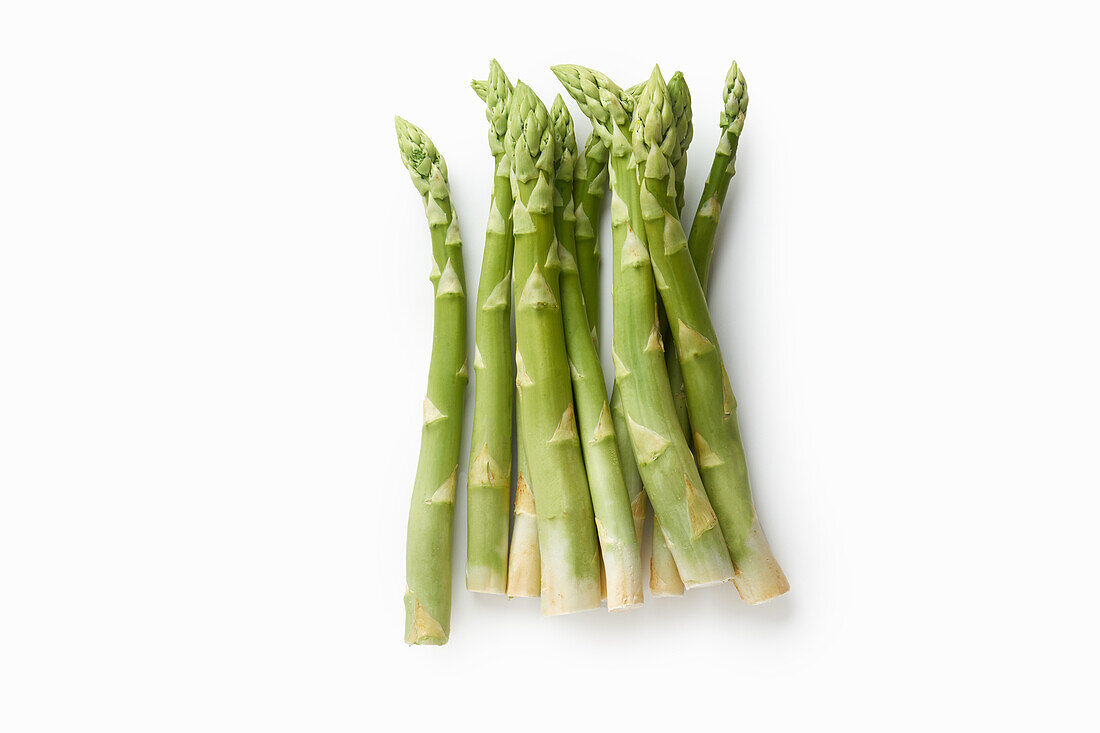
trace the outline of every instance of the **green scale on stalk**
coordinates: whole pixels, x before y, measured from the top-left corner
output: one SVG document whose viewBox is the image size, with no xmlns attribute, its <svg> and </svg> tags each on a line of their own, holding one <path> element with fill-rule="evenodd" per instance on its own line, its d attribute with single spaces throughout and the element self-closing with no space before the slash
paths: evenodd
<svg viewBox="0 0 1100 733">
<path fill-rule="evenodd" d="M 710 501 L 715 510 L 735 568 L 734 581 L 742 598 L 751 603 L 760 603 L 786 592 L 790 587 L 770 549 L 753 507 L 744 452 L 735 413 L 736 406 L 701 283 L 676 208 L 676 184 L 672 163 L 681 140 L 673 125 L 673 106 L 659 68 L 655 68 L 637 102 L 631 128 L 633 149 L 641 176 L 638 207 L 644 224 L 655 277 L 677 347 L 685 384 L 696 457 Z"/>
<path fill-rule="evenodd" d="M 514 266 L 518 419 L 530 486 L 538 513 L 537 522 L 541 568 L 541 608 L 544 615 L 568 613 L 600 606 L 599 558 L 593 509 L 577 430 L 562 314 L 559 281 L 562 265 L 554 230 L 554 175 L 555 145 L 547 109 L 530 88 L 518 81 L 511 98 L 505 144 L 512 156 L 511 179 L 513 196 Z"/>
<path fill-rule="evenodd" d="M 444 644 L 448 639 L 450 623 L 453 518 L 465 388 L 467 384 L 465 282 L 458 222 L 448 189 L 446 162 L 422 130 L 399 117 L 395 121 L 401 158 L 423 200 L 431 235 L 434 302 L 433 340 L 427 393 L 423 406 L 423 422 L 420 452 L 410 508 L 406 544 L 405 641 L 410 644 Z"/>
</svg>

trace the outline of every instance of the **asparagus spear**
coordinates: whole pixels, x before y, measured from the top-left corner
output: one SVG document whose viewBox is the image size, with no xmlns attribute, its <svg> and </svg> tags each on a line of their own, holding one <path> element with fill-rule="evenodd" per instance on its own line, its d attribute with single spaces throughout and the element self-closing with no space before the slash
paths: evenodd
<svg viewBox="0 0 1100 733">
<path fill-rule="evenodd" d="M 591 494 L 606 580 L 608 610 L 628 608 L 642 603 L 642 576 L 638 537 L 635 530 L 627 489 L 623 478 L 599 355 L 591 336 L 579 275 L 574 229 L 573 172 L 577 152 L 572 119 L 559 94 L 549 111 L 555 139 L 555 188 L 554 224 L 562 262 L 560 280 L 562 316 L 583 455 Z"/>
<path fill-rule="evenodd" d="M 687 150 L 693 135 L 691 102 L 689 89 L 682 73 L 678 71 L 669 80 L 668 89 L 673 115 L 673 126 L 680 142 L 670 162 L 674 167 L 677 196 L 677 212 L 683 209 L 687 160 Z M 659 519 L 654 518 L 653 542 L 650 569 L 650 588 L 655 596 L 683 595 L 684 586 L 660 531 Z M 674 341 L 668 328 L 667 318 L 662 311 L 662 337 L 666 347 L 666 364 L 681 427 L 690 444 L 691 434 L 684 384 Z M 644 82 L 635 88 L 640 95 Z"/>
<path fill-rule="evenodd" d="M 463 400 L 467 382 L 465 282 L 458 222 L 448 192 L 446 162 L 422 130 L 398 117 L 395 121 L 401 158 L 424 202 L 432 243 L 434 306 L 433 343 L 419 457 L 408 522 L 407 537 L 405 610 L 405 641 L 410 644 L 444 644 L 449 636 L 451 597 L 451 551 L 456 480 L 461 439 Z"/>
<path fill-rule="evenodd" d="M 489 123 L 489 145 L 494 161 L 494 178 L 477 299 L 475 357 L 476 386 L 467 488 L 467 539 L 466 584 L 470 591 L 504 594 L 507 590 L 513 386 L 510 309 L 513 245 L 511 211 L 510 157 L 504 146 L 511 84 L 496 60 L 491 61 L 486 91 L 486 116 Z"/>
<path fill-rule="evenodd" d="M 537 521 L 533 497 L 529 485 L 522 439 L 516 439 L 519 473 L 517 479 L 512 534 L 508 555 L 507 596 L 512 597 L 538 597 L 540 593 L 540 563 L 537 530 Z M 488 102 L 489 80 L 473 80 L 470 85 L 483 102 Z M 522 432 L 517 416 L 517 437 Z M 511 210 L 507 214 L 507 220 L 511 225 Z"/>
<path fill-rule="evenodd" d="M 704 295 L 675 206 L 676 191 L 674 173 L 669 162 L 680 142 L 672 126 L 672 104 L 659 68 L 655 68 L 637 104 L 631 129 L 634 151 L 641 174 L 639 201 L 656 281 L 671 324 L 683 370 L 697 458 L 712 505 L 716 511 L 736 571 L 734 582 L 744 600 L 758 604 L 786 592 L 790 588 L 768 545 L 753 505 L 742 444 L 735 414 L 736 405 Z"/>
<path fill-rule="evenodd" d="M 637 166 L 627 134 L 633 100 L 607 77 L 584 67 L 565 65 L 552 67 L 554 72 L 596 128 L 611 151 L 610 185 L 612 190 L 614 343 L 615 371 L 640 472 L 666 540 L 687 587 L 723 581 L 732 577 L 732 568 L 713 509 L 701 487 L 702 482 L 677 420 L 659 332 L 654 281 L 639 205 Z"/>
<path fill-rule="evenodd" d="M 598 237 L 603 197 L 607 189 L 607 167 L 609 151 L 596 131 L 592 131 L 585 144 L 584 150 L 574 169 L 574 187 L 576 258 L 581 289 L 592 340 L 598 345 L 600 312 L 600 297 L 599 268 L 601 258 Z M 610 404 L 617 451 L 631 509 L 636 525 L 636 536 L 640 543 L 646 503 L 640 475 L 636 467 L 617 390 L 613 388 L 612 398 Z M 605 586 L 606 592 L 606 576 L 601 576 Z"/>
<path fill-rule="evenodd" d="M 626 486 L 635 526 L 635 532 L 640 544 L 648 505 L 641 475 L 638 469 L 633 447 L 630 440 L 629 428 L 617 383 L 612 385 L 612 392 L 610 404 L 617 449 Z M 586 295 L 586 305 L 589 305 L 588 294 L 591 289 L 599 293 L 598 268 L 586 275 L 585 269 L 582 265 L 580 272 Z M 593 147 L 593 139 L 598 140 L 603 152 L 604 162 L 603 173 L 607 171 L 607 160 L 609 153 L 607 146 L 599 137 L 598 133 L 594 128 L 585 149 Z M 605 177 L 599 182 L 601 197 L 607 185 Z M 599 251 L 598 240 L 591 246 L 598 256 Z M 597 218 L 593 220 L 594 228 L 598 228 L 598 213 Z M 599 333 L 593 325 L 593 334 Z"/>
<path fill-rule="evenodd" d="M 667 86 L 672 107 L 674 128 L 678 138 L 676 157 L 672 162 L 675 174 L 676 196 L 676 207 L 678 212 L 683 210 L 685 203 L 685 183 L 688 158 L 686 153 L 693 138 L 693 123 L 690 91 L 682 72 L 678 71 L 669 80 Z"/>
<path fill-rule="evenodd" d="M 589 136 L 580 160 L 576 164 L 574 172 L 575 234 L 580 282 L 584 298 L 584 303 L 593 341 L 598 342 L 600 299 L 599 272 L 600 252 L 598 244 L 598 233 L 602 200 L 607 188 L 607 165 L 609 154 L 606 146 L 594 130 Z"/>
<path fill-rule="evenodd" d="M 704 292 L 707 288 L 710 266 L 720 214 L 730 183 L 735 173 L 736 152 L 749 100 L 746 83 L 743 74 L 735 61 L 731 65 L 726 77 L 723 92 L 724 107 L 720 117 L 721 137 L 697 209 L 688 240 L 688 248 Z"/>
<path fill-rule="evenodd" d="M 553 207 L 554 143 L 547 110 L 529 87 L 518 82 L 511 97 L 506 144 L 512 154 L 511 169 L 514 202 L 513 217 L 515 240 L 514 267 L 516 314 L 518 409 L 530 483 L 538 510 L 538 528 L 541 565 L 541 607 L 544 615 L 566 613 L 599 607 L 600 595 L 598 552 L 592 505 L 577 432 L 561 311 L 559 281 L 561 262 L 554 236 Z"/>
<path fill-rule="evenodd" d="M 599 300 L 599 252 L 598 234 L 601 202 L 607 187 L 607 166 L 610 152 L 598 131 L 593 129 L 586 143 L 583 170 L 584 178 L 579 178 L 583 168 L 577 167 L 574 190 L 577 207 L 576 233 L 579 273 L 587 311 L 594 341 L 598 342 Z M 613 385 L 610 405 L 618 452 L 639 543 L 641 539 L 647 504 L 641 476 L 637 468 L 625 415 L 617 385 Z"/>
</svg>

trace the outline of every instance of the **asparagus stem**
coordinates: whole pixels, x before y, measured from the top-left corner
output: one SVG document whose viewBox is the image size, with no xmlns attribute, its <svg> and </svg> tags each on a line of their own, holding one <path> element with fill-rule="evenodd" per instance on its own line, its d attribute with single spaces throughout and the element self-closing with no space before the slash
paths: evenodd
<svg viewBox="0 0 1100 733">
<path fill-rule="evenodd" d="M 731 181 L 735 173 L 736 151 L 742 129 L 749 99 L 745 79 L 737 63 L 733 62 L 727 74 L 723 90 L 724 107 L 720 117 L 721 136 L 697 209 L 688 240 L 688 246 L 700 283 L 706 292 L 720 213 Z"/>
<path fill-rule="evenodd" d="M 529 485 L 522 439 L 518 437 L 522 431 L 517 412 L 516 416 L 518 465 L 512 534 L 507 559 L 507 596 L 512 597 L 538 597 L 540 593 L 540 564 L 537 529 L 537 520 L 533 497 Z M 483 102 L 488 102 L 489 80 L 473 80 L 470 85 Z M 511 227 L 511 209 L 506 213 L 500 212 Z M 510 181 L 508 197 L 511 202 Z M 499 175 L 500 169 L 499 162 L 496 170 Z"/>
<path fill-rule="evenodd" d="M 512 397 L 513 385 L 510 304 L 513 249 L 510 159 L 504 144 L 511 85 L 500 66 L 493 60 L 486 86 L 486 116 L 489 122 L 489 145 L 494 161 L 494 178 L 477 299 L 475 359 L 476 386 L 467 488 L 467 539 L 466 584 L 470 591 L 504 594 L 507 589 L 509 508 L 511 484 Z"/>
<path fill-rule="evenodd" d="M 658 518 L 654 516 L 652 552 L 651 556 L 649 588 L 655 597 L 674 596 L 680 596 L 684 594 L 685 588 L 674 559 L 664 539 Z"/>
<path fill-rule="evenodd" d="M 580 283 L 584 297 L 584 303 L 593 341 L 598 343 L 600 302 L 599 270 L 600 256 L 598 237 L 602 201 L 607 188 L 607 165 L 610 151 L 594 131 L 589 136 L 582 155 L 574 171 L 575 235 Z"/>
<path fill-rule="evenodd" d="M 634 525 L 629 498 L 621 467 L 599 355 L 592 339 L 580 280 L 574 231 L 573 171 L 577 152 L 572 119 L 559 94 L 551 107 L 550 116 L 555 138 L 555 195 L 554 220 L 561 264 L 560 284 L 562 315 L 582 451 L 590 489 L 602 559 L 608 609 L 613 611 L 642 604 L 642 572 L 638 538 Z"/>
<path fill-rule="evenodd" d="M 683 371 L 697 459 L 709 497 L 717 514 L 736 572 L 734 581 L 743 599 L 751 603 L 759 603 L 786 592 L 790 588 L 768 545 L 753 505 L 742 444 L 735 414 L 736 405 L 704 295 L 675 206 L 676 190 L 670 159 L 680 142 L 671 125 L 672 113 L 668 90 L 656 66 L 637 104 L 632 130 L 634 152 L 642 178 L 638 200 L 652 259 L 652 267 L 669 318 Z"/>
<path fill-rule="evenodd" d="M 613 341 L 616 375 L 640 472 L 668 545 L 687 587 L 723 581 L 732 577 L 732 568 L 713 509 L 702 490 L 700 476 L 677 420 L 659 332 L 654 275 L 646 247 L 638 195 L 638 171 L 626 131 L 633 102 L 618 86 L 598 72 L 572 65 L 552 67 L 555 73 L 611 149 L 611 175 L 614 270 L 613 304 L 615 313 Z"/>
<path fill-rule="evenodd" d="M 593 341 L 598 343 L 600 302 L 599 267 L 600 251 L 598 237 L 602 199 L 608 187 L 607 179 L 608 147 L 595 129 L 590 134 L 585 146 L 583 164 L 575 166 L 574 197 L 576 208 L 575 234 L 579 275 Z M 613 385 L 610 405 L 617 450 L 636 529 L 636 534 L 640 545 L 647 504 L 641 478 L 636 465 L 625 416 L 617 386 Z"/>
<path fill-rule="evenodd" d="M 518 408 L 530 484 L 539 514 L 537 521 L 541 564 L 541 607 L 544 615 L 567 613 L 600 606 L 598 550 L 592 505 L 577 430 L 566 351 L 559 284 L 561 263 L 554 235 L 553 208 L 554 143 L 546 108 L 528 86 L 518 82 L 511 98 L 506 143 L 512 155 L 511 168 L 514 203 L 513 218 L 515 241 L 514 268 L 516 315 Z"/>
<path fill-rule="evenodd" d="M 682 73 L 678 71 L 669 80 L 668 89 L 673 115 L 673 126 L 679 139 L 679 144 L 669 162 L 673 165 L 675 175 L 677 212 L 681 211 L 684 204 L 684 193 L 687 162 L 687 150 L 693 135 L 691 102 L 689 89 Z M 655 516 L 650 571 L 650 589 L 656 596 L 682 595 L 684 587 L 661 533 L 659 520 Z M 680 425 L 690 445 L 692 432 L 690 426 L 682 371 L 680 367 L 674 340 L 668 327 L 667 317 L 662 308 L 661 317 L 662 337 L 666 347 L 666 363 Z M 636 88 L 639 95 L 644 87 L 644 82 Z"/>
<path fill-rule="evenodd" d="M 465 282 L 458 222 L 448 191 L 446 162 L 421 129 L 397 117 L 396 128 L 401 157 L 424 201 L 432 242 L 434 306 L 433 342 L 418 465 L 414 483 L 407 532 L 405 610 L 405 641 L 410 644 L 444 644 L 449 636 L 451 601 L 451 552 L 456 479 L 461 442 L 463 399 L 467 382 Z"/>
<path fill-rule="evenodd" d="M 514 509 L 514 516 L 508 567 L 507 596 L 512 597 L 538 597 L 540 593 L 541 577 L 536 510 L 533 496 L 528 480 L 529 473 L 527 468 L 523 437 L 524 430 L 517 411 L 517 450 L 518 472 Z"/>
<path fill-rule="evenodd" d="M 641 474 L 639 471 L 630 437 L 629 425 L 620 390 L 616 384 L 612 392 L 610 405 L 618 452 L 621 458 L 621 465 L 635 527 L 635 531 L 640 547 L 642 539 L 644 523 L 648 505 Z"/>
</svg>

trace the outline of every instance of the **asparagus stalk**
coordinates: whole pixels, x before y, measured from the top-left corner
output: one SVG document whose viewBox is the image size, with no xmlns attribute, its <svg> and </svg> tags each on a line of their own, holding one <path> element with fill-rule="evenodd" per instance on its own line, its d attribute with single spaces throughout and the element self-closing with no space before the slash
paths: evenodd
<svg viewBox="0 0 1100 733">
<path fill-rule="evenodd" d="M 504 146 L 511 84 L 495 59 L 491 64 L 486 89 L 486 116 L 489 123 L 489 147 L 494 159 L 494 178 L 477 299 L 474 370 L 477 375 L 467 487 L 467 539 L 466 584 L 470 591 L 504 594 L 507 589 L 513 386 L 510 306 L 513 247 L 511 211 L 510 157 Z"/>
<path fill-rule="evenodd" d="M 689 448 L 677 420 L 660 337 L 654 281 L 639 205 L 637 166 L 627 134 L 633 100 L 603 74 L 579 66 L 563 65 L 552 69 L 610 148 L 614 269 L 613 305 L 615 310 L 613 344 L 616 376 L 639 469 L 651 502 L 686 587 L 725 581 L 732 576 L 732 566 L 712 507 L 701 487 L 702 483 Z"/>
<path fill-rule="evenodd" d="M 607 179 L 608 147 L 594 129 L 586 142 L 582 163 L 576 165 L 574 175 L 574 199 L 576 212 L 575 235 L 579 276 L 593 342 L 598 344 L 600 301 L 599 269 L 600 251 L 598 238 L 602 200 L 608 186 Z M 641 478 L 637 468 L 618 389 L 613 385 L 610 405 L 617 450 L 639 542 L 641 538 L 647 505 Z"/>
<path fill-rule="evenodd" d="M 575 234 L 579 275 L 587 317 L 593 341 L 598 343 L 600 300 L 599 273 L 600 254 L 598 236 L 602 201 L 607 188 L 607 166 L 609 154 L 607 147 L 594 131 L 588 137 L 581 159 L 577 161 L 574 172 Z"/>
<path fill-rule="evenodd" d="M 617 449 L 621 458 L 621 465 L 635 527 L 635 533 L 641 543 L 648 504 L 641 474 L 639 471 L 630 436 L 629 424 L 618 385 L 614 384 L 610 402 L 613 426 L 615 431 Z"/>
<path fill-rule="evenodd" d="M 461 442 L 463 399 L 467 382 L 465 282 L 458 222 L 448 192 L 446 162 L 422 130 L 398 117 L 395 121 L 401 158 L 424 202 L 432 243 L 434 306 L 433 342 L 419 456 L 411 503 L 407 533 L 405 610 L 405 641 L 410 644 L 444 644 L 449 636 L 451 601 L 451 552 L 456 479 Z"/>
<path fill-rule="evenodd" d="M 507 596 L 512 597 L 538 597 L 540 593 L 540 562 L 537 529 L 537 520 L 533 496 L 529 486 L 522 438 L 516 440 L 519 474 L 517 478 L 512 533 L 508 555 L 507 574 Z M 489 80 L 473 80 L 470 85 L 483 102 L 488 102 Z M 519 425 L 517 413 L 517 437 L 521 434 L 523 428 Z M 509 209 L 506 219 L 511 226 L 511 213 Z"/>
<path fill-rule="evenodd" d="M 537 520 L 541 565 L 541 608 L 544 615 L 567 613 L 600 606 L 599 562 L 592 504 L 579 442 L 568 368 L 559 283 L 561 263 L 554 234 L 553 209 L 554 142 L 546 108 L 529 87 L 518 82 L 511 97 L 506 144 L 512 154 L 511 169 L 514 202 L 513 217 L 515 241 L 514 266 L 516 317 L 518 409 L 529 478 L 539 515 Z"/>
<path fill-rule="evenodd" d="M 720 213 L 731 181 L 735 173 L 736 152 L 749 100 L 744 76 L 737 63 L 733 61 L 726 77 L 723 90 L 724 106 L 720 116 L 721 136 L 697 209 L 688 240 L 688 248 L 704 292 L 706 291 Z"/>
<path fill-rule="evenodd" d="M 573 199 L 576 210 L 575 236 L 576 242 L 576 262 L 580 275 L 585 308 L 594 343 L 599 342 L 599 221 L 604 195 L 607 189 L 607 146 L 594 129 L 584 145 L 583 162 L 575 165 L 573 181 Z M 642 487 L 626 421 L 626 414 L 617 387 L 613 385 L 610 405 L 615 433 L 615 443 L 630 503 L 630 512 L 634 516 L 635 532 L 640 542 L 642 524 L 646 523 L 646 494 Z"/>
<path fill-rule="evenodd" d="M 786 592 L 790 588 L 768 545 L 752 502 L 746 464 L 735 412 L 736 405 L 704 295 L 675 206 L 676 192 L 674 173 L 669 162 L 681 140 L 672 128 L 672 104 L 659 68 L 655 68 L 637 104 L 631 129 L 634 151 L 641 176 L 639 201 L 656 281 L 669 318 L 683 371 L 697 459 L 709 497 L 717 514 L 736 572 L 734 581 L 742 598 L 751 603 L 760 603 Z"/>
<path fill-rule="evenodd" d="M 577 152 L 572 119 L 559 94 L 551 107 L 550 116 L 555 138 L 555 173 L 554 221 L 561 262 L 560 284 L 562 315 L 582 450 L 591 495 L 606 581 L 606 597 L 609 611 L 642 604 L 642 575 L 638 536 L 635 531 L 629 498 L 620 463 L 599 355 L 591 335 L 579 273 L 574 227 L 573 172 Z"/>
<path fill-rule="evenodd" d="M 517 450 L 518 472 L 514 509 L 514 515 L 510 551 L 508 561 L 507 593 L 509 597 L 538 597 L 540 593 L 541 576 L 536 509 L 532 492 L 528 480 L 528 472 L 523 440 L 523 426 L 519 422 L 517 413 Z"/>
<path fill-rule="evenodd" d="M 669 80 L 667 86 L 672 107 L 674 128 L 678 138 L 676 157 L 672 162 L 675 174 L 676 196 L 676 206 L 678 213 L 683 210 L 685 203 L 685 186 L 688 148 L 693 138 L 693 123 L 690 91 L 682 72 L 678 71 Z"/>
<path fill-rule="evenodd" d="M 579 271 L 594 342 L 598 340 L 599 302 L 599 251 L 598 234 L 601 202 L 607 187 L 607 168 L 610 151 L 595 127 L 590 134 L 585 149 L 584 180 L 578 178 L 574 188 L 576 197 L 580 204 L 577 208 L 577 237 Z M 647 506 L 642 479 L 637 467 L 629 435 L 628 425 L 617 385 L 613 385 L 610 405 L 617 446 L 635 525 L 637 538 L 641 541 Z M 585 261 L 588 255 L 594 259 L 591 265 Z M 587 241 L 590 229 L 591 244 Z"/>
<path fill-rule="evenodd" d="M 687 162 L 687 150 L 693 135 L 691 102 L 689 89 L 682 73 L 678 71 L 669 80 L 668 89 L 673 115 L 673 126 L 679 141 L 674 157 L 669 159 L 674 168 L 677 196 L 677 212 L 681 211 L 684 203 L 684 192 Z M 655 596 L 683 595 L 684 590 L 683 583 L 661 534 L 659 520 L 655 516 L 650 571 L 650 588 Z M 666 348 L 666 364 L 681 427 L 690 444 L 691 432 L 683 379 L 674 341 L 668 328 L 667 318 L 662 311 L 662 335 Z M 644 82 L 635 88 L 640 95 Z"/>
</svg>

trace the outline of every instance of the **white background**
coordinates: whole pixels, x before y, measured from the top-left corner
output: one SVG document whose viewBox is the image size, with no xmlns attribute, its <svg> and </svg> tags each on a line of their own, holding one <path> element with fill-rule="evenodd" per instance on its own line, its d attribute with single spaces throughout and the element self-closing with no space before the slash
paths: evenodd
<svg viewBox="0 0 1100 733">
<path fill-rule="evenodd" d="M 730 730 L 1095 729 L 1098 409 L 1098 162 L 1095 19 L 1065 3 L 387 3 L 191 2 L 4 3 L 0 18 L 0 729 L 8 731 L 342 731 L 361 730 L 657 730 L 711 723 Z M 482 106 L 466 84 L 485 75 L 490 54 L 549 100 L 560 91 L 549 64 L 582 62 L 630 85 L 659 62 L 667 75 L 681 68 L 693 91 L 696 126 L 687 186 L 692 209 L 717 139 L 721 81 L 732 57 L 744 67 L 752 96 L 712 284 L 714 314 L 735 385 L 760 514 L 794 590 L 782 600 L 750 609 L 726 586 L 648 602 L 637 611 L 539 619 L 536 601 L 472 596 L 463 590 L 464 512 L 459 491 L 452 640 L 445 648 L 407 648 L 402 642 L 403 542 L 430 343 L 429 246 L 420 201 L 399 161 L 391 120 L 396 112 L 423 126 L 447 158 L 462 220 L 470 293 L 476 288 L 491 171 Z"/>
</svg>

